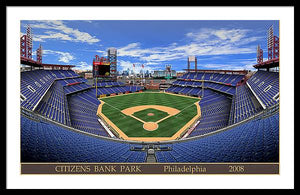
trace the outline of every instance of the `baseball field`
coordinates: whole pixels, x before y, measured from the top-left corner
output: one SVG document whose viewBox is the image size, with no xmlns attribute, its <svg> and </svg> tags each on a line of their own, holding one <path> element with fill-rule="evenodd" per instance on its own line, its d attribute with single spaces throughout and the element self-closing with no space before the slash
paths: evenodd
<svg viewBox="0 0 300 195">
<path fill-rule="evenodd" d="M 173 94 L 157 92 L 143 92 L 141 93 L 136 93 L 105 97 L 100 99 L 101 102 L 98 109 L 98 116 L 104 120 L 108 126 L 118 133 L 120 138 L 128 140 L 149 141 L 156 141 L 177 139 L 187 129 L 199 118 L 201 114 L 199 104 L 199 98 L 185 96 Z"/>
</svg>

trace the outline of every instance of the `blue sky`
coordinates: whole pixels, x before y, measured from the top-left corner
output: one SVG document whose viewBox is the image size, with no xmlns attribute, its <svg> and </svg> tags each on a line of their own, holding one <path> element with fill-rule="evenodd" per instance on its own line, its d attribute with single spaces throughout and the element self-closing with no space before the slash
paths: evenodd
<svg viewBox="0 0 300 195">
<path fill-rule="evenodd" d="M 252 65 L 256 64 L 256 48 L 259 43 L 264 52 L 264 61 L 267 57 L 267 30 L 272 24 L 274 28 L 274 35 L 278 36 L 279 32 L 279 21 L 268 21 L 264 20 L 246 21 L 238 21 L 224 20 L 222 21 L 182 20 L 90 20 L 32 20 L 28 21 L 21 21 L 21 34 L 26 33 L 26 25 L 30 23 L 33 33 L 33 51 L 35 51 L 41 43 L 43 48 L 43 63 L 66 64 L 76 65 L 75 69 L 92 70 L 92 62 L 95 55 L 107 57 L 107 48 L 114 47 L 118 49 L 118 70 L 132 69 L 132 64 L 136 64 L 135 71 L 140 71 L 142 63 L 146 70 L 163 70 L 166 64 L 171 64 L 173 69 L 177 71 L 181 71 L 187 67 L 187 56 L 194 55 L 198 58 L 198 69 L 230 69 L 234 70 L 253 69 Z M 36 59 L 35 52 L 32 58 Z"/>
</svg>

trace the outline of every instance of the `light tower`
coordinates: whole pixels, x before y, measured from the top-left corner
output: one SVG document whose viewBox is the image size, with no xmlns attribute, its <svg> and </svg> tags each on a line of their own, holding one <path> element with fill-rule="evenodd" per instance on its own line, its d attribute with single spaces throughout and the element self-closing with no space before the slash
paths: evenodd
<svg viewBox="0 0 300 195">
<path fill-rule="evenodd" d="M 32 45 L 33 47 L 32 40 L 32 31 L 30 26 L 28 24 L 27 29 L 27 57 L 31 59 L 32 57 Z"/>
<path fill-rule="evenodd" d="M 258 45 L 257 48 L 257 63 L 262 63 L 263 61 L 263 51 L 260 47 L 260 45 Z"/>
<path fill-rule="evenodd" d="M 38 50 L 37 48 L 36 53 L 36 59 L 37 57 L 36 61 L 39 63 L 42 63 L 42 47 L 40 43 Z"/>
<path fill-rule="evenodd" d="M 110 74 L 112 78 L 116 78 L 117 74 L 116 75 L 117 71 L 117 49 L 113 48 L 109 48 L 108 51 L 108 60 L 110 63 Z"/>
<path fill-rule="evenodd" d="M 30 25 L 27 25 L 26 34 L 26 35 L 21 36 L 20 41 L 20 53 L 21 57 L 23 57 L 31 59 L 32 57 L 32 31 Z"/>
<path fill-rule="evenodd" d="M 274 35 L 274 39 L 273 52 L 273 58 L 278 58 L 279 56 L 279 37 L 275 36 Z"/>
<path fill-rule="evenodd" d="M 268 60 L 271 60 L 273 57 L 273 46 L 274 42 L 273 29 L 273 24 L 268 30 L 267 35 L 268 33 L 267 37 L 267 41 L 268 55 Z"/>
<path fill-rule="evenodd" d="M 273 24 L 268 30 L 267 44 L 268 52 L 268 60 L 270 60 L 274 58 L 278 58 L 279 56 L 279 39 L 278 37 L 273 35 Z"/>
<path fill-rule="evenodd" d="M 189 56 L 188 59 L 188 72 L 190 72 L 190 68 L 191 62 L 194 62 L 195 68 L 195 72 L 197 72 L 197 58 L 194 56 Z"/>
</svg>

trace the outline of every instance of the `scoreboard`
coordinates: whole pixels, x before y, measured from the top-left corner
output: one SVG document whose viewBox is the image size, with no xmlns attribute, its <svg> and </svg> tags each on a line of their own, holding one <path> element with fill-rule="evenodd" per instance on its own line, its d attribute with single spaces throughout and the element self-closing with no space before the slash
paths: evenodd
<svg viewBox="0 0 300 195">
<path fill-rule="evenodd" d="M 96 56 L 93 61 L 93 75 L 94 79 L 96 77 L 106 77 L 110 76 L 110 65 L 111 65 L 109 61 L 107 61 L 109 60 L 103 57 L 100 58 L 100 57 L 96 55 Z"/>
</svg>

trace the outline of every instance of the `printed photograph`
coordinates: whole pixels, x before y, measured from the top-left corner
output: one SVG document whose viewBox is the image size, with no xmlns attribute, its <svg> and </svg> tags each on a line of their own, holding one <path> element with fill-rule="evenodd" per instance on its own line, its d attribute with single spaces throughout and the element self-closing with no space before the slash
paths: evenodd
<svg viewBox="0 0 300 195">
<path fill-rule="evenodd" d="M 93 172 L 112 173 L 170 174 L 211 173 L 251 173 L 255 169 L 259 173 L 279 174 L 279 101 L 279 86 L 280 20 L 21 20 L 20 25 L 20 78 L 21 164 L 27 167 L 22 173 L 40 173 L 36 166 L 52 166 L 48 173 L 89 173 Z M 243 163 L 258 167 L 251 170 L 244 167 Z M 264 166 L 272 165 L 270 173 Z M 219 169 L 226 165 L 223 171 Z"/>
</svg>

